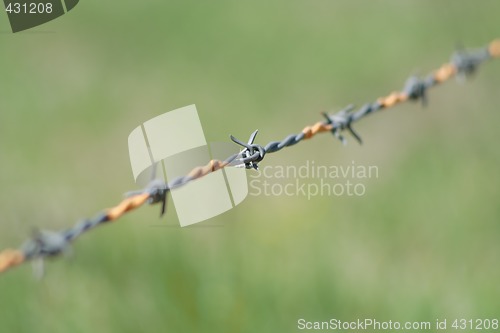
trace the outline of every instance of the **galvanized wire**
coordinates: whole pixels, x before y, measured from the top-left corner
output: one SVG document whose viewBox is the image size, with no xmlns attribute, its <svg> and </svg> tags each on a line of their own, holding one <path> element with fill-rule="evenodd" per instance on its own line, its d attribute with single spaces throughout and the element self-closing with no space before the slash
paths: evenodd
<svg viewBox="0 0 500 333">
<path fill-rule="evenodd" d="M 254 143 L 258 131 L 252 133 L 247 143 L 243 142 L 232 136 L 231 140 L 243 147 L 242 151 L 223 160 L 211 160 L 207 165 L 194 168 L 191 172 L 168 183 L 161 180 L 153 180 L 145 189 L 128 193 L 125 199 L 116 206 L 92 218 L 81 221 L 68 229 L 56 232 L 43 230 L 37 232 L 18 249 L 6 249 L 0 253 L 0 273 L 27 261 L 57 256 L 67 251 L 71 243 L 84 233 L 100 225 L 117 220 L 126 213 L 140 207 L 146 203 L 153 204 L 162 203 L 161 216 L 165 213 L 168 191 L 183 186 L 194 180 L 230 165 L 258 169 L 258 164 L 265 158 L 266 154 L 277 152 L 323 132 L 330 132 L 345 145 L 346 140 L 342 132 L 347 131 L 361 144 L 361 136 L 353 128 L 354 123 L 371 114 L 407 101 L 421 101 L 423 105 L 427 104 L 427 90 L 455 76 L 459 78 L 465 78 L 475 72 L 480 64 L 489 59 L 500 57 L 500 39 L 492 42 L 486 47 L 471 51 L 461 50 L 453 54 L 449 63 L 443 65 L 425 78 L 413 76 L 408 79 L 401 92 L 394 92 L 371 103 L 365 104 L 354 112 L 354 106 L 350 105 L 335 114 L 331 115 L 324 113 L 325 120 L 318 122 L 311 126 L 307 126 L 299 133 L 290 135 L 279 141 L 273 141 L 264 146 Z"/>
</svg>

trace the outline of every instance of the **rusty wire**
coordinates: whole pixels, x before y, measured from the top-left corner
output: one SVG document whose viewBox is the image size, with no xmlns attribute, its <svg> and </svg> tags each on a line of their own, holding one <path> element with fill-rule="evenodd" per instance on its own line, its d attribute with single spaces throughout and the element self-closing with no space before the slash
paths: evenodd
<svg viewBox="0 0 500 333">
<path fill-rule="evenodd" d="M 352 124 L 368 115 L 394 106 L 407 101 L 421 101 L 423 105 L 427 104 L 426 92 L 430 88 L 446 81 L 455 76 L 466 77 L 475 72 L 478 66 L 486 60 L 500 57 L 500 39 L 496 39 L 484 48 L 470 51 L 462 50 L 454 53 L 450 62 L 443 65 L 425 78 L 413 76 L 407 80 L 402 91 L 393 92 L 370 103 L 364 105 L 355 112 L 351 104 L 334 115 L 324 114 L 325 119 L 303 129 L 300 133 L 290 135 L 279 141 L 273 141 L 264 146 L 253 143 L 258 131 L 253 132 L 247 144 L 231 136 L 232 141 L 244 148 L 240 153 L 229 157 L 224 161 L 212 160 L 204 166 L 196 167 L 185 176 L 179 177 L 168 183 L 158 180 L 154 180 L 143 190 L 128 193 L 126 198 L 117 205 L 107 210 L 94 218 L 81 221 L 69 229 L 57 232 L 47 231 L 38 231 L 18 249 L 7 249 L 0 252 L 0 273 L 28 261 L 57 256 L 66 251 L 71 243 L 85 232 L 105 223 L 115 221 L 128 212 L 138 208 L 147 202 L 151 204 L 162 203 L 161 216 L 165 213 L 167 196 L 170 190 L 183 186 L 192 181 L 230 165 L 258 169 L 258 165 L 264 158 L 266 154 L 276 152 L 310 138 L 319 133 L 330 132 L 345 145 L 346 141 L 341 132 L 347 131 L 361 144 L 361 136 L 353 130 Z"/>
</svg>

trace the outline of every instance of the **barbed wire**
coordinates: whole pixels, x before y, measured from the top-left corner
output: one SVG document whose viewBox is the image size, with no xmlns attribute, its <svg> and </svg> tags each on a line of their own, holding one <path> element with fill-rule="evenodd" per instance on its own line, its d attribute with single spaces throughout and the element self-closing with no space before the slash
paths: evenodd
<svg viewBox="0 0 500 333">
<path fill-rule="evenodd" d="M 84 233 L 108 222 L 115 221 L 128 212 L 136 209 L 147 203 L 151 205 L 161 203 L 161 216 L 165 213 L 168 193 L 172 190 L 228 166 L 244 167 L 248 169 L 258 169 L 259 164 L 267 154 L 276 152 L 313 137 L 319 133 L 330 132 L 345 145 L 347 141 L 341 132 L 348 131 L 358 143 L 362 143 L 361 137 L 353 128 L 353 124 L 366 116 L 384 109 L 390 108 L 407 101 L 421 101 L 424 106 L 428 104 L 427 95 L 428 89 L 446 81 L 455 76 L 462 79 L 466 78 L 475 72 L 480 64 L 489 59 L 500 57 L 500 39 L 496 39 L 485 47 L 473 51 L 459 50 L 453 54 L 450 62 L 445 64 L 424 78 L 412 76 L 407 80 L 402 90 L 394 92 L 371 103 L 366 104 L 354 112 L 354 106 L 350 105 L 333 115 L 323 113 L 325 120 L 317 122 L 313 125 L 305 127 L 300 133 L 290 135 L 279 141 L 272 141 L 264 146 L 254 143 L 258 130 L 252 133 L 247 143 L 241 141 L 231 135 L 231 140 L 243 148 L 241 152 L 233 155 L 224 160 L 212 160 L 204 166 L 196 167 L 186 175 L 175 179 L 168 183 L 158 179 L 154 180 L 143 190 L 126 193 L 126 198 L 117 205 L 93 218 L 81 221 L 69 229 L 56 232 L 44 230 L 37 231 L 18 249 L 7 249 L 0 252 L 0 273 L 26 262 L 60 255 L 68 250 L 70 244 Z"/>
</svg>

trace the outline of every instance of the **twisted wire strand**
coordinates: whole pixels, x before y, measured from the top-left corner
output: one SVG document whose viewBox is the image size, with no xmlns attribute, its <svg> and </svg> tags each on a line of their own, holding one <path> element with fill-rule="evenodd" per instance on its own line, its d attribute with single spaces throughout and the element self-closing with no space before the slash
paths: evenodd
<svg viewBox="0 0 500 333">
<path fill-rule="evenodd" d="M 352 104 L 334 115 L 324 114 L 326 120 L 305 127 L 300 133 L 288 135 L 282 141 L 272 141 L 264 146 L 253 144 L 257 131 L 252 134 L 248 143 L 246 144 L 231 136 L 234 142 L 245 148 L 239 153 L 231 156 L 224 160 L 211 160 L 205 165 L 194 168 L 186 175 L 177 178 L 168 183 L 158 180 L 154 180 L 143 190 L 129 193 L 120 203 L 93 218 L 80 221 L 71 228 L 57 232 L 42 230 L 37 232 L 18 249 L 6 249 L 0 252 L 0 273 L 4 272 L 25 262 L 39 258 L 53 257 L 59 255 L 67 250 L 71 242 L 84 233 L 100 225 L 117 220 L 125 214 L 138 208 L 147 203 L 151 204 L 162 203 L 161 216 L 165 212 L 167 195 L 170 190 L 183 186 L 192 181 L 229 166 L 242 166 L 258 169 L 258 163 L 262 161 L 266 153 L 273 153 L 294 145 L 304 140 L 310 139 L 319 133 L 330 132 L 345 145 L 346 141 L 341 132 L 346 130 L 361 144 L 361 137 L 352 129 L 352 124 L 375 112 L 393 107 L 404 102 L 421 100 L 423 105 L 427 104 L 426 90 L 450 79 L 455 76 L 466 77 L 475 72 L 478 66 L 488 59 L 500 57 L 500 38 L 493 41 L 486 47 L 473 51 L 459 51 L 453 54 L 450 62 L 443 65 L 423 79 L 413 76 L 407 80 L 402 91 L 395 91 L 386 96 L 378 98 L 375 102 L 366 104 L 354 112 Z"/>
</svg>

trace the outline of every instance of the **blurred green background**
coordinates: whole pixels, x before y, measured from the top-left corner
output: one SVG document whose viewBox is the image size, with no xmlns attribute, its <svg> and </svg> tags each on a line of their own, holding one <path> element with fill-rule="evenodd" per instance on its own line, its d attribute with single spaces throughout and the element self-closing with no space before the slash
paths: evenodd
<svg viewBox="0 0 500 333">
<path fill-rule="evenodd" d="M 466 318 L 500 318 L 500 265 L 499 150 L 500 60 L 482 65 L 478 74 L 464 85 L 452 81 L 429 92 L 430 106 L 424 109 L 413 102 L 367 118 L 356 126 L 366 142 L 360 147 L 351 139 L 345 148 L 327 134 L 267 157 L 263 165 L 301 165 L 307 160 L 326 165 L 377 165 L 380 177 L 369 181 L 363 197 L 249 197 L 240 206 L 200 226 L 180 229 L 173 205 L 163 220 L 158 219 L 159 207 L 146 207 L 82 237 L 74 244 L 72 256 L 47 263 L 47 274 L 41 282 L 34 279 L 29 264 L 0 275 L 0 332 L 297 332 L 297 320 L 364 319 L 403 321 Z M 71 12 L 45 25 L 21 33 L 11 34 L 6 15 L 0 14 L 0 248 L 17 247 L 35 227 L 59 230 L 120 201 L 122 193 L 135 188 L 129 163 L 127 137 L 133 128 L 158 114 L 196 103 L 208 141 L 227 141 L 230 133 L 244 139 L 258 127 L 258 143 L 279 139 L 321 119 L 320 111 L 336 111 L 350 103 L 361 105 L 402 86 L 409 74 L 426 74 L 448 60 L 458 43 L 477 48 L 500 36 L 499 1 L 329 1 L 325 0 L 249 1 L 140 1 L 110 2 L 84 0 Z"/>
</svg>

